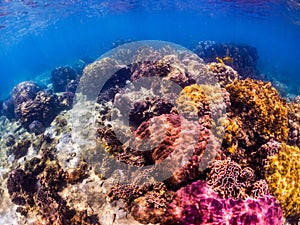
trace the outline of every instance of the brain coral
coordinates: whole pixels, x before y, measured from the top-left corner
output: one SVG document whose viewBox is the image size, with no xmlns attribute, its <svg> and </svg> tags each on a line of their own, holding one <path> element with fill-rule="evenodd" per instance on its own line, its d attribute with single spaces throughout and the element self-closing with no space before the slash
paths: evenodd
<svg viewBox="0 0 300 225">
<path fill-rule="evenodd" d="M 235 117 L 240 118 L 243 124 L 242 130 L 248 133 L 248 137 L 256 144 L 267 141 L 271 138 L 274 138 L 279 141 L 286 141 L 288 137 L 288 113 L 285 101 L 281 99 L 278 93 L 274 87 L 272 87 L 270 83 L 249 79 L 237 81 L 225 86 L 230 95 L 231 103 L 231 117 Z"/>
<path fill-rule="evenodd" d="M 173 225 L 177 224 L 186 225 L 202 225 L 209 224 L 213 225 L 228 224 L 245 225 L 243 224 L 256 225 L 281 225 L 283 218 L 282 210 L 274 197 L 269 195 L 266 195 L 257 199 L 248 198 L 244 200 L 239 199 L 235 200 L 231 198 L 222 198 L 209 188 L 205 182 L 201 181 L 197 181 L 180 189 L 175 193 L 175 197 L 171 203 L 163 220 L 162 225 Z"/>
<path fill-rule="evenodd" d="M 295 146 L 290 146 L 282 143 L 278 154 L 269 157 L 269 163 L 265 166 L 266 170 L 266 179 L 268 183 L 270 191 L 278 200 L 284 212 L 285 216 L 289 216 L 299 218 L 300 216 L 300 159 L 300 151 L 299 147 Z"/>
</svg>

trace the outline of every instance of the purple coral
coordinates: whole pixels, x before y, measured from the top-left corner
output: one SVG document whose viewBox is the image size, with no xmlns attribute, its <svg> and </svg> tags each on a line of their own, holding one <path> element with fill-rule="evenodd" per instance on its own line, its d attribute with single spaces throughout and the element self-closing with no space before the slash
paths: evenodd
<svg viewBox="0 0 300 225">
<path fill-rule="evenodd" d="M 175 197 L 171 203 L 167 211 L 167 215 L 162 222 L 163 225 L 171 225 L 175 224 L 188 225 L 200 225 L 208 224 L 215 225 L 224 224 L 247 225 L 281 225 L 283 221 L 283 213 L 275 197 L 270 195 L 266 195 L 257 199 L 247 198 L 246 200 L 229 198 L 222 198 L 211 189 L 207 185 L 204 181 L 197 181 L 180 189 L 175 193 Z"/>
</svg>

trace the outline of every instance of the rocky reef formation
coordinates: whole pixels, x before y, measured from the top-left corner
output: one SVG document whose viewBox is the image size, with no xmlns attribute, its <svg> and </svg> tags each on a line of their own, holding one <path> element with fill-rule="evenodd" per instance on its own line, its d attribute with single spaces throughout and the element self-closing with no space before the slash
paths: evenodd
<svg viewBox="0 0 300 225">
<path fill-rule="evenodd" d="M 53 90 L 56 92 L 75 92 L 78 84 L 79 76 L 72 68 L 66 66 L 64 67 L 58 67 L 51 71 L 51 81 L 53 85 Z"/>
<path fill-rule="evenodd" d="M 80 82 L 76 71 L 68 67 L 58 67 L 52 73 L 53 91 L 46 90 L 32 82 L 24 82 L 15 87 L 9 99 L 3 102 L 0 132 L 0 204 L 15 207 L 15 212 L 0 210 L 0 215 L 16 217 L 20 224 L 60 224 L 64 225 L 159 224 L 163 225 L 182 224 L 191 225 L 195 224 L 280 225 L 284 223 L 297 224 L 300 218 L 299 203 L 299 104 L 297 100 L 290 102 L 282 98 L 270 83 L 254 79 L 256 75 L 255 63 L 257 56 L 255 49 L 243 45 L 208 43 L 198 44 L 197 53 L 202 59 L 192 52 L 171 43 L 147 42 L 137 42 L 115 48 L 84 68 Z M 214 63 L 216 57 L 224 59 Z"/>
<path fill-rule="evenodd" d="M 212 41 L 203 41 L 198 43 L 196 47 L 192 50 L 207 63 L 219 61 L 215 59 L 219 59 L 225 62 L 224 63 L 231 67 L 238 72 L 242 79 L 249 78 L 259 78 L 259 74 L 256 67 L 256 63 L 258 56 L 256 48 L 252 46 L 246 44 L 226 43 L 220 43 Z"/>
<path fill-rule="evenodd" d="M 44 132 L 46 127 L 50 125 L 50 124 L 60 111 L 71 108 L 73 100 L 74 95 L 71 93 L 66 93 L 59 95 L 57 95 L 50 90 L 43 90 L 40 86 L 35 83 L 30 81 L 26 81 L 19 84 L 12 89 L 11 97 L 3 103 L 3 110 L 4 114 L 8 119 L 12 119 L 16 118 L 22 125 L 25 128 L 36 134 L 40 134 Z"/>
</svg>

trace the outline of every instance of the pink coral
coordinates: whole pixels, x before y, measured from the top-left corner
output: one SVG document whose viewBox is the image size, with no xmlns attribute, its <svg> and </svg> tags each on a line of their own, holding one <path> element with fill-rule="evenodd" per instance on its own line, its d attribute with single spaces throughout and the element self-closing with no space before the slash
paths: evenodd
<svg viewBox="0 0 300 225">
<path fill-rule="evenodd" d="M 238 199 L 237 200 L 230 198 L 222 198 L 211 189 L 207 185 L 204 181 L 197 181 L 180 189 L 176 192 L 175 197 L 171 203 L 167 211 L 167 215 L 162 222 L 163 225 L 171 225 L 175 224 L 188 225 L 200 225 L 204 224 L 217 225 L 223 224 L 248 225 L 281 225 L 283 221 L 283 213 L 276 199 L 270 195 L 266 195 L 257 199 L 247 198 L 246 200 Z"/>
</svg>

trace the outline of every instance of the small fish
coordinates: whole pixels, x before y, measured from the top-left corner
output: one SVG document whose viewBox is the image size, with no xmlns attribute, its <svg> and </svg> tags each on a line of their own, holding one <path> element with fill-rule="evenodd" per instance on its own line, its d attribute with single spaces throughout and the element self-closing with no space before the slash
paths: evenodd
<svg viewBox="0 0 300 225">
<path fill-rule="evenodd" d="M 234 61 L 232 57 L 228 56 L 226 56 L 222 58 L 218 57 L 216 57 L 216 60 L 218 63 L 225 64 L 224 61 L 229 63 L 233 63 L 233 61 Z"/>
<path fill-rule="evenodd" d="M 223 60 L 224 59 L 219 58 L 221 57 L 216 57 L 216 60 L 218 63 L 225 64 Z"/>
<path fill-rule="evenodd" d="M 233 63 L 233 61 L 234 61 L 232 57 L 228 56 L 225 56 L 223 59 L 223 61 L 230 62 L 228 63 Z"/>
</svg>

